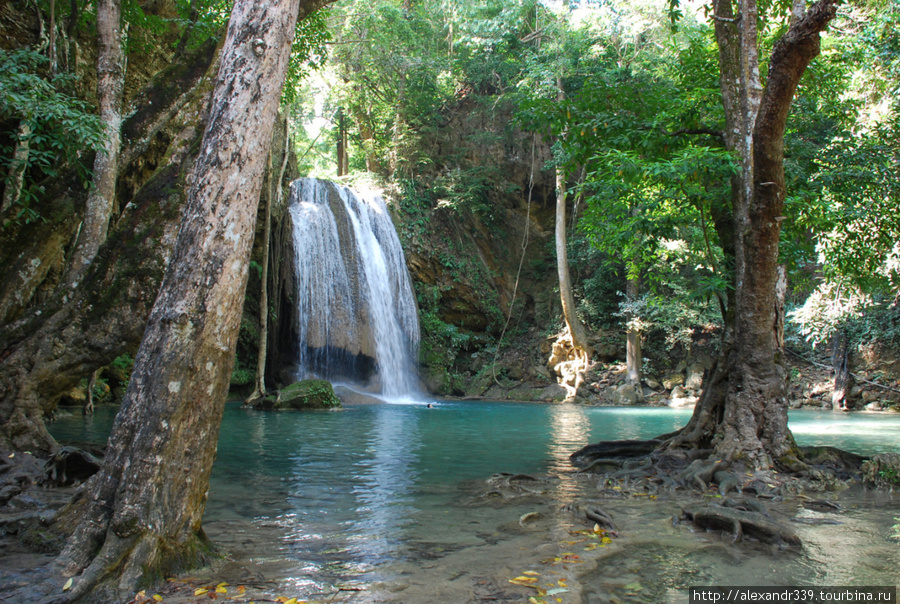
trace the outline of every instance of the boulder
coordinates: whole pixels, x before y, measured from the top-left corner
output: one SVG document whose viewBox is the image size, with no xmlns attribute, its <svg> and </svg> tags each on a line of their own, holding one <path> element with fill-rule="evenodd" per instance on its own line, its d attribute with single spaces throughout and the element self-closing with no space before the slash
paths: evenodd
<svg viewBox="0 0 900 604">
<path fill-rule="evenodd" d="M 681 373 L 676 373 L 671 375 L 663 380 L 663 386 L 666 390 L 670 390 L 677 386 L 684 384 L 684 377 Z"/>
<path fill-rule="evenodd" d="M 568 397 L 568 392 L 566 388 L 559 384 L 551 384 L 542 390 L 540 394 L 540 399 L 544 401 L 551 401 L 558 402 L 563 401 Z"/>
<path fill-rule="evenodd" d="M 875 455 L 869 460 L 862 462 L 863 481 L 866 486 L 881 489 L 888 489 L 892 490 L 900 487 L 900 454 L 896 453 L 880 453 Z"/>
<path fill-rule="evenodd" d="M 341 403 L 335 394 L 331 383 L 327 381 L 310 379 L 296 382 L 280 390 L 278 394 L 278 408 L 290 408 L 302 410 L 309 409 L 326 409 L 341 408 Z"/>
<path fill-rule="evenodd" d="M 668 400 L 667 405 L 672 408 L 680 408 L 691 407 L 695 406 L 699 399 L 698 397 L 692 396 L 685 396 L 683 397 L 673 397 Z"/>
<path fill-rule="evenodd" d="M 688 377 L 684 385 L 687 390 L 699 391 L 702 386 L 704 370 L 704 366 L 698 363 L 692 363 L 687 372 Z"/>
<path fill-rule="evenodd" d="M 633 405 L 639 403 L 639 396 L 634 386 L 630 384 L 623 384 L 616 389 L 612 394 L 613 403 L 617 405 Z"/>
</svg>

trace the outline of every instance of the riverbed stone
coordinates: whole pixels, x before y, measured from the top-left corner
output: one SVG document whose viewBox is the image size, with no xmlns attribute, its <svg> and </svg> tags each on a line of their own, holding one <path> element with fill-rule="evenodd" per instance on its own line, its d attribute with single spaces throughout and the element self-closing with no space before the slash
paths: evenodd
<svg viewBox="0 0 900 604">
<path fill-rule="evenodd" d="M 698 363 L 692 363 L 688 370 L 688 376 L 684 385 L 687 390 L 698 391 L 702 387 L 704 370 L 703 366 Z"/>
<path fill-rule="evenodd" d="M 568 392 L 566 388 L 559 384 L 552 384 L 542 389 L 540 395 L 540 400 L 559 402 L 564 400 L 568 397 Z"/>
<path fill-rule="evenodd" d="M 634 386 L 630 384 L 623 384 L 616 389 L 613 393 L 613 402 L 617 405 L 633 405 L 638 403 L 639 399 L 638 394 Z"/>
<path fill-rule="evenodd" d="M 684 408 L 691 407 L 695 406 L 699 399 L 698 397 L 694 396 L 683 396 L 681 397 L 672 397 L 668 399 L 667 406 L 674 408 Z"/>
<path fill-rule="evenodd" d="M 672 390 L 675 386 L 684 385 L 684 375 L 678 373 L 674 373 L 663 380 L 663 387 L 667 390 Z"/>
<path fill-rule="evenodd" d="M 325 380 L 315 380 L 311 379 L 296 382 L 280 390 L 278 394 L 278 408 L 291 408 L 300 410 L 313 409 L 326 409 L 341 408 L 341 403 L 335 394 L 331 383 Z"/>
</svg>

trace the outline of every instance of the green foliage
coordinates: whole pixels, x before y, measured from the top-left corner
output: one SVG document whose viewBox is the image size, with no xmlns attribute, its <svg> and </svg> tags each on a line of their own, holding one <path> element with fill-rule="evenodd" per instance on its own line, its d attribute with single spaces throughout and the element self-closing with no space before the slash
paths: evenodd
<svg viewBox="0 0 900 604">
<path fill-rule="evenodd" d="M 843 330 L 850 344 L 855 347 L 876 343 L 900 345 L 900 308 L 895 297 L 866 294 L 857 289 L 825 281 L 803 303 L 788 312 L 789 328 L 814 346 L 829 343 L 837 330 Z"/>
<path fill-rule="evenodd" d="M 473 343 L 473 336 L 460 331 L 457 327 L 442 320 L 439 314 L 439 306 L 442 294 L 439 288 L 417 283 L 417 298 L 419 309 L 419 319 L 422 338 L 420 346 L 420 361 L 425 366 L 449 371 L 456 361 L 458 355 Z"/>
<path fill-rule="evenodd" d="M 300 82 L 309 75 L 310 71 L 321 69 L 327 55 L 325 45 L 331 37 L 327 27 L 325 10 L 318 10 L 297 24 L 291 50 L 290 60 L 282 97 L 282 105 L 292 105 L 297 103 L 300 86 Z"/>
<path fill-rule="evenodd" d="M 30 222 L 40 217 L 36 202 L 41 191 L 36 185 L 41 179 L 56 176 L 62 162 L 68 162 L 77 169 L 86 187 L 91 175 L 81 160 L 83 151 L 102 149 L 105 135 L 102 122 L 83 101 L 78 100 L 71 91 L 75 78 L 67 73 L 50 77 L 48 71 L 48 59 L 34 51 L 26 49 L 7 51 L 0 49 L 0 122 L 27 124 L 29 132 L 25 140 L 17 141 L 17 135 L 7 144 L 0 146 L 0 166 L 6 179 L 3 184 L 10 187 L 9 168 L 14 159 L 17 144 L 27 144 L 28 150 L 25 168 L 26 181 L 19 199 L 15 219 Z"/>
</svg>

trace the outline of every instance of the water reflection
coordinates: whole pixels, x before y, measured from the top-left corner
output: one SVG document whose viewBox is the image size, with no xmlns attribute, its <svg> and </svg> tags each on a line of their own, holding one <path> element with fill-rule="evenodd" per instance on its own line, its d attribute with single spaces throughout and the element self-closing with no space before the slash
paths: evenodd
<svg viewBox="0 0 900 604">
<path fill-rule="evenodd" d="M 356 486 L 353 491 L 358 503 L 356 509 L 357 517 L 347 521 L 347 528 L 359 536 L 356 546 L 363 557 L 375 564 L 390 558 L 404 529 L 415 518 L 417 510 L 411 503 L 410 494 L 419 476 L 413 468 L 420 442 L 416 411 L 398 413 L 387 407 L 376 414 L 367 441 L 365 457 L 357 462 L 354 469 Z"/>
<path fill-rule="evenodd" d="M 571 471 L 572 467 L 568 460 L 571 453 L 589 444 L 590 438 L 590 423 L 584 408 L 570 404 L 558 405 L 550 408 L 550 438 L 548 442 L 549 464 L 548 471 L 553 472 L 566 472 Z"/>
</svg>

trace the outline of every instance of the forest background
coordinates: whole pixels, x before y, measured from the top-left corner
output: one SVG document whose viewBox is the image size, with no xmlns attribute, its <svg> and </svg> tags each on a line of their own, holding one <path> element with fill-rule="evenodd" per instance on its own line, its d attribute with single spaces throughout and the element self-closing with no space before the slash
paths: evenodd
<svg viewBox="0 0 900 604">
<path fill-rule="evenodd" d="M 750 154 L 733 146 L 720 31 L 738 28 L 741 18 L 685 4 L 486 2 L 358 2 L 238 5 L 227 43 L 221 39 L 230 6 L 197 2 L 121 3 L 105 0 L 95 4 L 3 2 L 0 107 L 3 182 L 0 311 L 0 444 L 17 452 L 54 453 L 57 447 L 44 424 L 61 402 L 110 396 L 132 379 L 104 470 L 90 481 L 91 502 L 76 498 L 61 514 L 81 522 L 61 560 L 83 576 L 70 598 L 108 580 L 127 590 L 138 570 L 171 563 L 144 514 L 155 510 L 169 473 L 197 462 L 186 501 L 165 506 L 178 550 L 193 559 L 206 546 L 199 522 L 225 391 L 217 372 L 230 372 L 233 391 L 285 384 L 291 293 L 285 286 L 291 252 L 285 234 L 285 184 L 298 175 L 317 174 L 382 188 L 389 198 L 416 288 L 423 334 L 419 363 L 424 384 L 434 394 L 592 403 L 690 402 L 715 371 L 718 337 L 735 319 L 734 295 L 760 262 L 782 264 L 789 317 L 785 348 L 804 361 L 791 368 L 791 404 L 882 409 L 897 404 L 898 166 L 898 4 L 888 1 L 843 4 L 808 69 L 784 39 L 811 23 L 799 41 L 815 39 L 832 18 L 835 2 L 822 0 L 805 17 L 803 4 L 757 3 L 752 25 L 762 82 L 782 75 L 787 60 L 805 79 L 776 101 L 792 108 L 783 137 L 758 137 L 759 146 L 773 145 L 778 171 L 773 181 L 758 183 L 753 199 L 777 188 L 775 214 L 746 233 L 730 233 L 737 182 Z M 765 335 L 773 349 L 754 351 L 736 339 L 730 396 L 741 397 L 742 362 L 764 359 L 777 395 L 763 404 L 781 406 L 781 311 L 772 304 L 755 319 L 737 316 L 738 334 Z M 239 96 L 254 86 L 276 101 L 285 69 L 288 75 L 273 141 L 268 117 L 257 128 Z M 232 167 L 247 167 L 252 186 L 234 190 L 215 219 L 216 204 L 195 204 Z M 813 343 L 830 354 L 835 386 L 818 392 L 805 377 Z M 166 451 L 157 474 L 123 479 L 131 447 Z M 223 238 L 243 243 L 207 252 L 196 224 L 220 230 L 231 211 L 245 231 L 224 230 Z M 747 458 L 761 467 L 796 462 L 785 426 L 775 447 Z M 773 233 L 781 237 L 777 259 L 750 246 L 735 255 L 731 243 Z M 275 50 L 300 11 L 289 67 Z M 226 85 L 249 67 L 239 53 L 252 52 L 269 72 L 247 72 L 240 87 Z M 249 243 L 259 200 L 248 286 L 245 259 L 224 261 Z M 204 455 L 189 455 L 183 444 L 202 433 Z M 686 430 L 693 446 L 708 444 L 710 430 Z M 143 334 L 146 349 L 133 377 L 128 372 Z M 858 380 L 876 389 L 849 388 L 854 361 Z M 209 264 L 184 260 L 194 253 L 208 254 Z M 160 301 L 180 286 L 186 298 Z M 213 413 L 192 413 L 209 398 Z M 84 545 L 104 542 L 95 559 Z M 242 309 L 240 334 L 229 317 Z M 171 339 L 154 339 L 169 322 Z M 191 362 L 214 375 L 208 384 Z M 190 336 L 209 327 L 208 339 Z"/>
<path fill-rule="evenodd" d="M 411 2 L 337 2 L 300 23 L 281 106 L 295 160 L 280 162 L 282 182 L 295 175 L 316 175 L 383 189 L 389 198 L 416 288 L 423 335 L 420 358 L 423 382 L 435 394 L 503 398 L 633 402 L 674 387 L 710 365 L 731 280 L 714 223 L 737 165 L 723 143 L 724 118 L 709 7 L 658 3 Z M 788 344 L 799 353 L 831 364 L 849 366 L 846 356 L 865 377 L 888 384 L 897 378 L 897 200 L 898 3 L 889 1 L 846 3 L 797 91 L 785 139 L 787 186 L 779 261 L 788 269 Z M 95 191 L 99 180 L 93 152 L 107 144 L 95 112 L 98 9 L 90 4 L 6 4 L 4 18 L 2 137 L 4 286 L 1 303 L 6 351 L 46 324 L 53 295 L 72 274 L 88 204 L 71 190 Z M 196 89 L 230 9 L 227 3 L 124 3 L 123 87 L 126 149 L 108 222 L 132 229 L 151 227 L 152 217 L 129 223 L 120 219 L 141 189 L 170 161 L 173 117 L 188 106 L 188 93 Z M 550 358 L 562 328 L 553 233 L 556 174 L 562 172 L 568 192 L 567 250 L 578 317 L 589 334 L 597 367 L 574 390 L 557 387 L 567 378 Z M 121 393 L 138 338 L 83 338 L 78 361 L 56 359 L 47 371 L 71 370 L 40 407 Z M 264 220 L 260 220 L 232 386 L 239 388 L 255 381 L 260 315 L 276 318 L 286 310 L 275 296 L 267 313 L 259 312 Z M 609 364 L 625 360 L 625 333 L 636 335 L 644 350 L 636 391 L 608 388 L 625 381 Z M 788 26 L 788 5 L 761 4 L 761 57 Z M 888 407 L 898 397 L 888 388 L 862 401 L 863 389 L 847 387 L 844 397 Z M 796 402 L 827 405 L 831 394 L 814 385 L 795 395 Z M 278 361 L 286 345 L 271 337 L 270 382 L 279 382 Z M 278 261 L 288 250 L 274 249 L 268 279 L 278 289 Z M 130 290 L 147 305 L 155 278 Z M 282 196 L 271 191 L 261 205 L 260 216 Z M 276 234 L 284 208 L 271 207 Z M 131 332 L 140 333 L 141 316 L 130 318 Z M 124 302 L 108 295 L 103 306 Z"/>
</svg>

